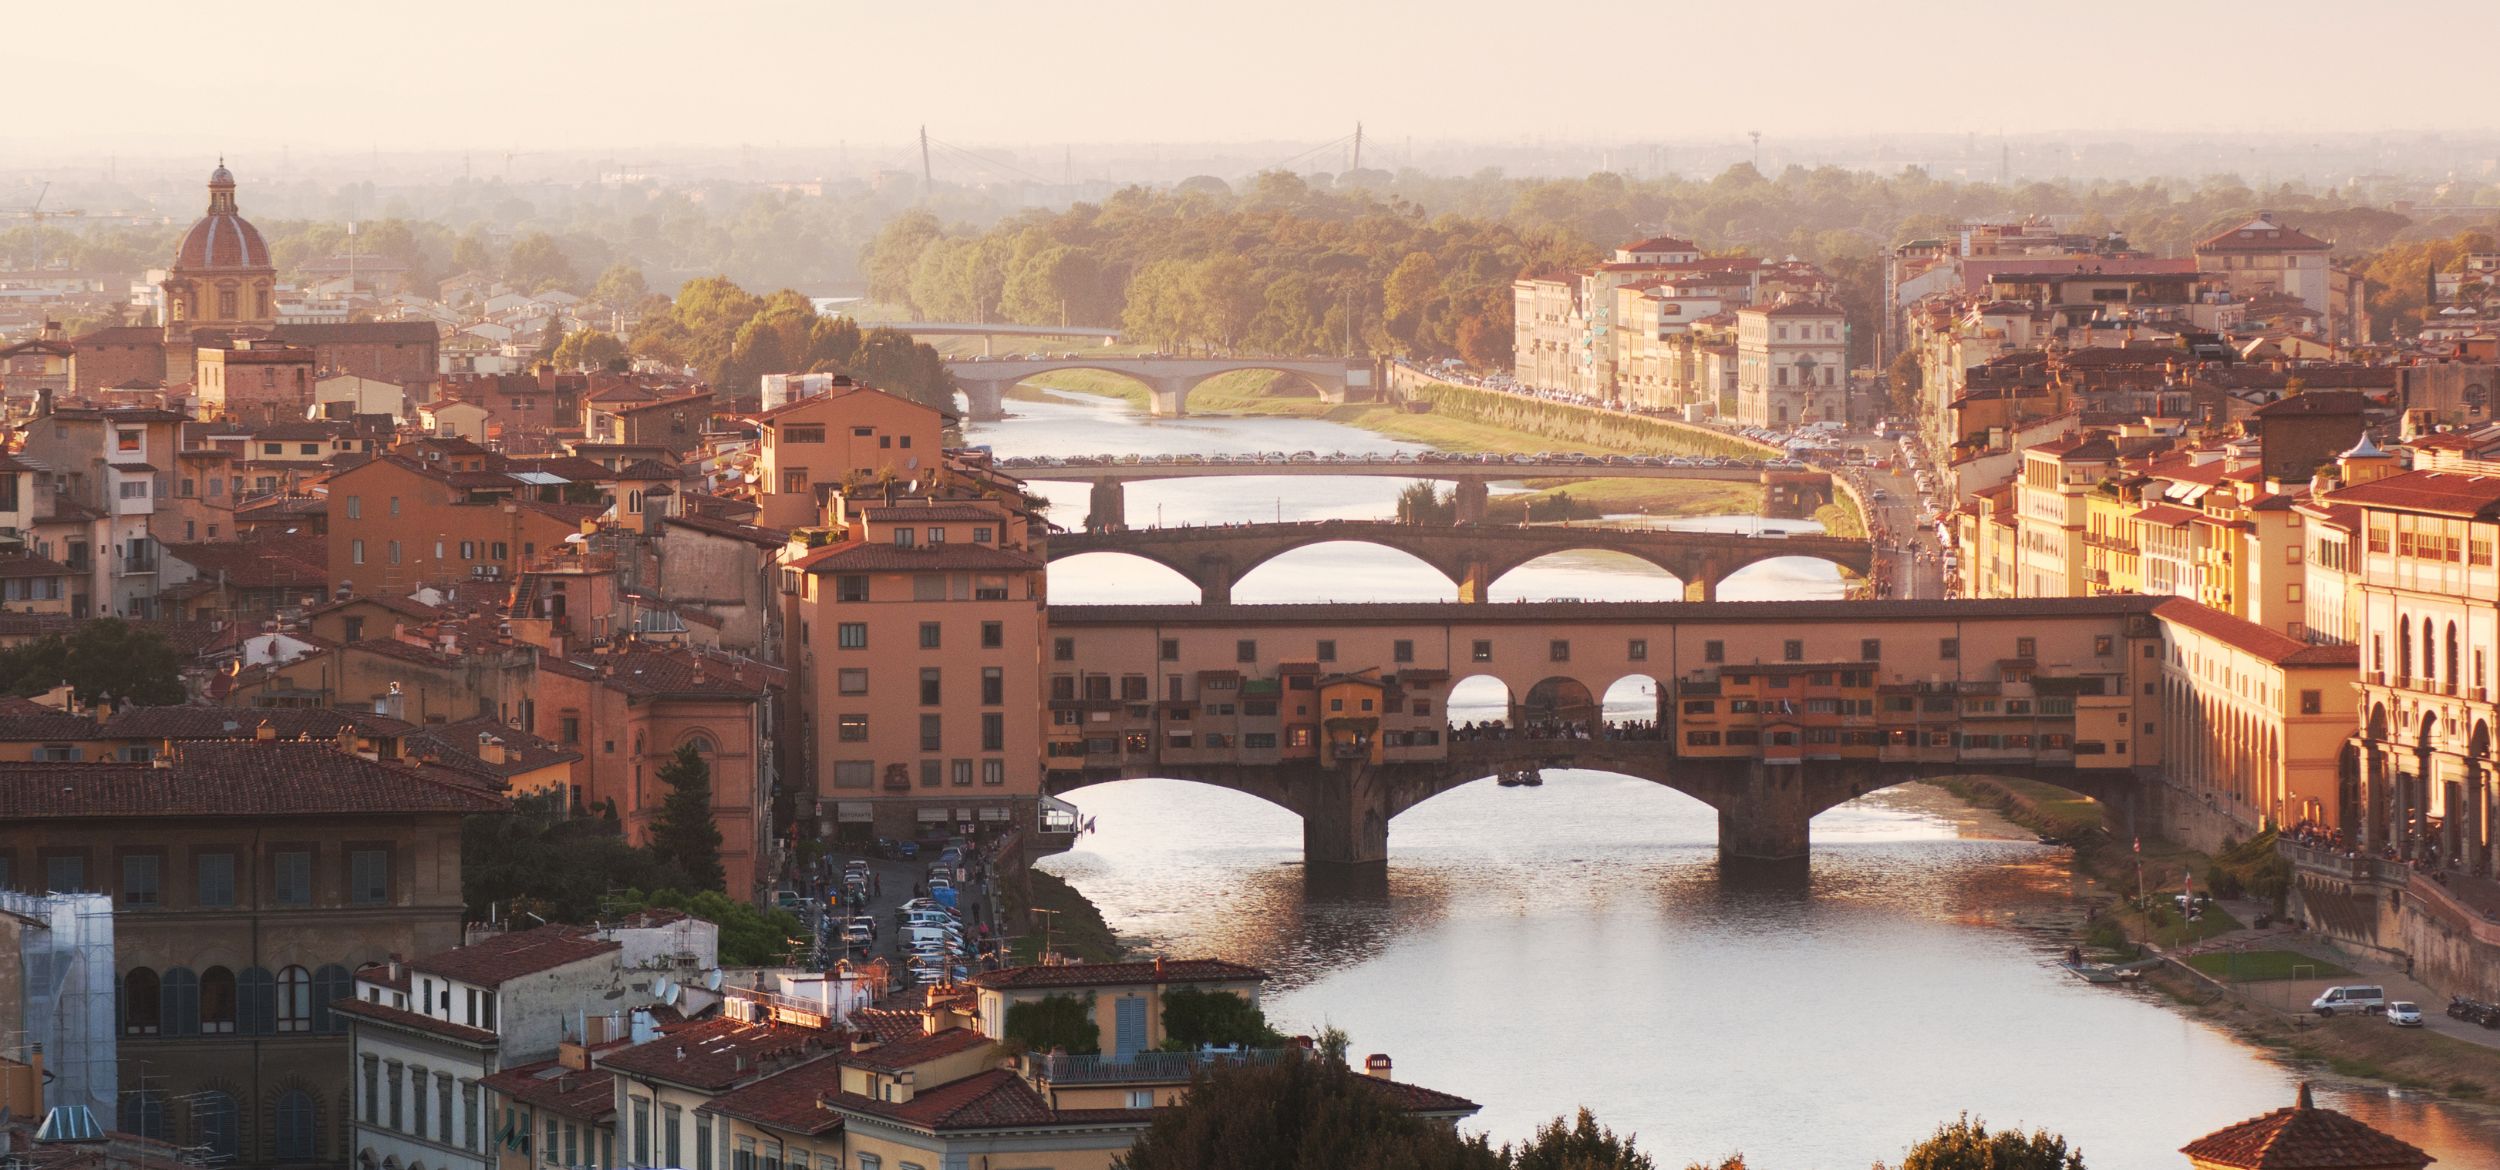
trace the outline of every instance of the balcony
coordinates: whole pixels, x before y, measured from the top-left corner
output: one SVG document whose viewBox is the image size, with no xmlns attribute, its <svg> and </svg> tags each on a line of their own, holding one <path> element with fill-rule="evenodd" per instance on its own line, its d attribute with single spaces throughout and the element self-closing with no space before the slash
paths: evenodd
<svg viewBox="0 0 2500 1170">
<path fill-rule="evenodd" d="M 1187 1083 L 1200 1068 L 1226 1064 L 1263 1064 L 1282 1058 L 1290 1048 L 1205 1052 L 1140 1052 L 1125 1061 L 1106 1055 L 1041 1054 L 1029 1058 L 1036 1078 L 1057 1085 L 1136 1083 Z"/>
</svg>

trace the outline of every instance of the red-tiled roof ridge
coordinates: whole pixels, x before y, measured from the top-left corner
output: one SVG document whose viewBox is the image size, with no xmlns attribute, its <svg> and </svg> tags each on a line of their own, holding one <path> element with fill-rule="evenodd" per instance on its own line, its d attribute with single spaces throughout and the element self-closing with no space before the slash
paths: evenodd
<svg viewBox="0 0 2500 1170">
<path fill-rule="evenodd" d="M 2408 1167 L 2417 1170 L 2436 1160 L 2426 1152 L 2336 1110 L 2315 1107 L 2309 1083 L 2301 1083 L 2296 1104 L 2228 1126 L 2182 1147 L 2179 1152 L 2199 1162 L 2241 1170 L 2336 1170 Z"/>
<path fill-rule="evenodd" d="M 2359 659 L 2358 646 L 2312 644 L 2186 598 L 2169 598 L 2155 608 L 2156 617 L 2204 633 L 2280 666 L 2357 666 Z"/>
<path fill-rule="evenodd" d="M 994 1043 L 989 1038 L 972 1029 L 954 1027 L 913 1038 L 885 1043 L 853 1052 L 846 1059 L 852 1065 L 877 1071 L 898 1072 L 929 1061 L 979 1048 Z"/>
<path fill-rule="evenodd" d="M 414 970 L 488 988 L 527 975 L 546 971 L 622 949 L 618 941 L 597 938 L 587 928 L 565 924 L 546 924 L 527 930 L 489 936 L 461 947 L 416 959 L 409 966 Z"/>
</svg>

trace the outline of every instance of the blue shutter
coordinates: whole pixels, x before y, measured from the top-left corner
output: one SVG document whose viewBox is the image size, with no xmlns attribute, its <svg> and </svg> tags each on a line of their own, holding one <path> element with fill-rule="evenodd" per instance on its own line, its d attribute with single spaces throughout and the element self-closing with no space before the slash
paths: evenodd
<svg viewBox="0 0 2500 1170">
<path fill-rule="evenodd" d="M 168 1036 L 194 1036 L 199 1034 L 199 988 L 197 974 L 186 968 L 176 967 L 167 970 L 161 977 L 161 1034 Z"/>
<path fill-rule="evenodd" d="M 1130 1062 L 1145 1046 L 1147 1027 L 1146 1000 L 1141 996 L 1123 996 L 1116 1001 L 1115 1018 L 1115 1061 Z"/>
<path fill-rule="evenodd" d="M 244 1035 L 266 1035 L 275 1033 L 275 980 L 271 973 L 264 968 L 252 967 L 242 972 L 237 979 L 237 1033 Z"/>
<path fill-rule="evenodd" d="M 334 1002 L 348 998 L 353 994 L 353 981 L 347 967 L 332 964 L 320 967 L 313 975 L 312 987 L 313 1031 L 320 1034 L 342 1033 L 346 1031 L 346 1018 L 333 1013 L 330 1008 Z"/>
</svg>

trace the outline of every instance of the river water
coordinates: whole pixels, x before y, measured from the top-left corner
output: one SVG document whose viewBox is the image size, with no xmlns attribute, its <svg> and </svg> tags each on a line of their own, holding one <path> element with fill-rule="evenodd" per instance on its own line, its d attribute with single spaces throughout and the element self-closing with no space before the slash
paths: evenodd
<svg viewBox="0 0 2500 1170">
<path fill-rule="evenodd" d="M 2084 986 L 2052 966 L 2077 910 L 2066 858 L 1923 786 L 1880 793 L 1818 817 L 1812 871 L 1801 886 L 1746 887 L 1715 872 L 1716 813 L 1664 787 L 1602 773 L 1555 770 L 1540 789 L 1473 784 L 1428 801 L 1394 821 L 1386 899 L 1314 902 L 1302 890 L 1296 819 L 1250 796 L 1177 781 L 1141 780 L 1087 788 L 1075 798 L 1099 829 L 1043 867 L 1072 881 L 1132 945 L 1175 956 L 1224 956 L 1268 969 L 1270 1016 L 1288 1028 L 1344 1027 L 1358 1054 L 1389 1053 L 1397 1076 L 1482 1102 L 1469 1126 L 1512 1140 L 1583 1104 L 1674 1166 L 1742 1151 L 1756 1170 L 1859 1170 L 1967 1111 L 1997 1126 L 2049 1127 L 2081 1146 L 2095 1170 L 2185 1167 L 2177 1147 L 2216 1128 L 2290 1103 L 2301 1073 L 2139 991 Z M 1401 449 L 1401 445 L 1337 424 L 1286 418 L 1146 420 L 1119 402 L 1055 395 L 969 433 L 1002 455 Z M 1130 483 L 1127 516 L 1139 525 L 1390 515 L 1402 480 L 1275 478 Z M 1323 546 L 1278 558 L 1236 585 L 1238 601 L 1451 600 L 1450 583 L 1402 554 L 1363 546 Z M 2319 1086 L 2326 1102 L 2424 1147 L 2449 1168 L 2500 1166 L 2500 1123 L 2486 1113 L 2329 1079 Z M 1505 576 L 1494 597 L 1624 600 L 1680 597 L 1674 580 L 1629 559 L 1564 554 Z M 1112 555 L 1054 564 L 1050 595 L 1059 603 L 1195 600 L 1195 589 L 1160 567 Z M 1724 598 L 1837 597 L 1837 572 L 1814 561 L 1771 561 L 1729 581 Z M 1082 522 L 1084 486 L 1040 484 L 1062 525 Z M 1498 695 L 1452 696 L 1453 718 L 1496 713 Z M 1610 713 L 1641 714 L 1645 695 L 1609 694 Z M 1750 517 L 1680 522 L 1745 528 Z"/>
</svg>

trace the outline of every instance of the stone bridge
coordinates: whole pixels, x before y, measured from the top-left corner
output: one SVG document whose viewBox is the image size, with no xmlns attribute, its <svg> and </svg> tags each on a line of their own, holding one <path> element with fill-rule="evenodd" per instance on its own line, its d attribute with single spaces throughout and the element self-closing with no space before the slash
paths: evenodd
<svg viewBox="0 0 2500 1170">
<path fill-rule="evenodd" d="M 1293 375 L 1313 387 L 1324 402 L 1343 403 L 1352 391 L 1368 391 L 1372 384 L 1371 366 L 1339 359 L 1211 358 L 1100 355 L 1088 357 L 950 361 L 945 366 L 966 395 L 969 419 L 994 420 L 1002 417 L 1006 389 L 1033 377 L 1061 370 L 1093 370 L 1121 375 L 1145 384 L 1149 391 L 1149 415 L 1156 417 L 1184 416 L 1188 394 L 1211 377 L 1239 371 L 1269 371 Z"/>
<path fill-rule="evenodd" d="M 1452 742 L 1443 759 L 1413 762 L 1282 765 L 1135 762 L 1116 767 L 1052 773 L 1046 788 L 1060 796 L 1097 784 L 1137 778 L 1177 779 L 1240 791 L 1292 812 L 1303 821 L 1306 865 L 1314 872 L 1384 863 L 1390 820 L 1435 796 L 1474 782 L 1516 773 L 1585 768 L 1660 784 L 1710 806 L 1718 813 L 1722 863 L 1795 866 L 1809 857 L 1810 821 L 1822 812 L 1883 789 L 1914 781 L 1977 773 L 2036 780 L 2089 796 L 2133 816 L 2147 779 L 2134 768 L 2088 769 L 2026 761 L 1994 761 L 1981 766 L 1957 762 L 1806 761 L 1780 766 L 1758 760 L 1680 759 L 1667 743 L 1656 740 L 1516 740 Z"/>
<path fill-rule="evenodd" d="M 1836 499 L 1836 483 L 1828 473 L 1784 461 L 1635 460 L 1627 457 L 1566 454 L 1534 458 L 1431 453 L 1401 457 L 1385 454 L 1296 458 L 1209 456 L 1162 456 L 1130 463 L 1093 457 L 1003 460 L 999 466 L 1025 481 L 1084 482 L 1092 484 L 1088 528 L 1113 529 L 1125 526 L 1125 483 L 1135 481 L 1199 478 L 1360 476 L 1410 478 L 1453 483 L 1459 523 L 1482 522 L 1493 482 L 1562 479 L 1659 479 L 1763 484 L 1765 491 L 1762 515 L 1803 519 Z"/>
<path fill-rule="evenodd" d="M 1462 602 L 1483 602 L 1496 579 L 1524 564 L 1552 553 L 1583 550 L 1618 551 L 1654 565 L 1682 581 L 1689 601 L 1713 601 L 1724 578 L 1754 563 L 1785 557 L 1806 557 L 1832 563 L 1853 579 L 1871 571 L 1874 549 L 1864 540 L 1814 535 L 1775 536 L 1659 529 L 1552 525 L 1417 525 L 1391 521 L 1331 520 L 1291 523 L 1130 529 L 1050 535 L 1047 554 L 1051 561 L 1094 552 L 1124 553 L 1166 565 L 1199 587 L 1204 604 L 1228 604 L 1238 578 L 1268 561 L 1294 549 L 1330 542 L 1366 543 L 1394 549 L 1420 559 L 1454 582 Z"/>
<path fill-rule="evenodd" d="M 1670 787 L 1717 809 L 1724 861 L 1802 865 L 1816 814 L 1906 780 L 1961 775 L 2016 776 L 2053 784 L 2109 803 L 2129 826 L 2160 803 L 2163 724 L 2173 716 L 2160 692 L 2165 637 L 2151 597 L 2109 597 L 1964 601 L 1070 606 L 1052 608 L 1045 788 L 1056 795 L 1123 778 L 1174 778 L 1239 790 L 1301 816 L 1311 871 L 1384 873 L 1390 821 L 1439 793 L 1503 773 L 1570 767 L 1615 773 Z M 1641 705 L 1630 723 L 1605 722 L 1606 696 Z"/>
</svg>

